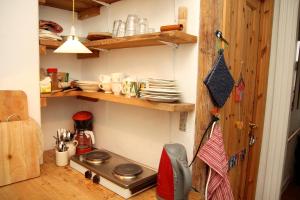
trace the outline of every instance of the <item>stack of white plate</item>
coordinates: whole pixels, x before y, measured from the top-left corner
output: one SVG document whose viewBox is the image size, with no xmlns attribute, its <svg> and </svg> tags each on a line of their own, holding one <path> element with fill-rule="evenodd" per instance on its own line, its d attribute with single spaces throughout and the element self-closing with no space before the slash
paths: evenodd
<svg viewBox="0 0 300 200">
<path fill-rule="evenodd" d="M 97 92 L 99 89 L 99 83 L 95 81 L 78 81 L 77 83 L 79 88 L 83 90 L 85 92 Z"/>
<path fill-rule="evenodd" d="M 155 79 L 148 79 L 147 83 L 147 87 L 141 90 L 140 93 L 140 97 L 147 100 L 161 102 L 172 102 L 179 101 L 180 99 L 181 93 L 178 89 L 175 80 Z"/>
</svg>

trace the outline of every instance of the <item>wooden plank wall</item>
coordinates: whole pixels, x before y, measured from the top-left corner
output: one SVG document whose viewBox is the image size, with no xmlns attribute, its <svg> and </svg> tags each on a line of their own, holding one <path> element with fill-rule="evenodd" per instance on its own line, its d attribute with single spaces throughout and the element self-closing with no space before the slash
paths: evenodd
<svg viewBox="0 0 300 200">
<path fill-rule="evenodd" d="M 241 4 L 236 3 L 235 0 L 221 1 L 223 0 L 201 0 L 200 5 L 200 21 L 199 44 L 198 82 L 197 85 L 198 90 L 196 103 L 195 150 L 198 145 L 207 126 L 211 118 L 210 112 L 212 108 L 211 100 L 206 87 L 203 82 L 213 64 L 216 54 L 216 39 L 213 33 L 218 29 L 222 31 L 231 44 L 235 44 L 236 37 L 241 37 L 231 30 L 238 30 L 242 25 L 235 11 L 240 9 Z M 246 199 L 254 199 L 261 145 L 266 97 L 269 63 L 271 39 L 273 8 L 274 0 L 263 1 L 261 7 L 261 17 L 258 48 L 257 81 L 255 90 L 254 121 L 259 124 L 258 129 L 254 130 L 257 141 L 255 145 L 250 152 L 250 165 L 247 169 L 243 167 L 243 170 L 230 176 L 231 182 L 234 183 L 233 188 L 235 195 L 242 195 L 244 191 L 244 187 L 236 184 L 240 183 L 240 176 L 246 176 L 246 189 L 244 194 Z M 234 117 L 238 111 L 237 107 L 232 98 L 230 98 L 227 103 L 221 111 L 221 123 L 224 134 L 224 140 L 226 151 L 233 153 L 228 147 L 230 143 L 229 133 L 234 127 Z M 193 168 L 193 187 L 198 190 L 203 198 L 205 188 L 207 169 L 203 163 L 198 159 L 196 159 Z M 239 66 L 243 63 L 237 63 L 236 56 L 239 57 L 240 52 L 236 52 L 236 45 L 230 45 L 224 55 L 228 61 L 228 66 L 236 80 L 239 73 L 236 69 L 232 68 L 231 64 L 235 66 Z"/>
<path fill-rule="evenodd" d="M 210 121 L 210 111 L 212 108 L 212 104 L 206 87 L 203 83 L 204 78 L 208 73 L 212 66 L 216 55 L 216 36 L 215 38 L 214 33 L 217 29 L 222 30 L 223 6 L 223 0 L 201 0 L 200 5 L 200 21 L 199 44 L 199 53 L 198 74 L 197 87 L 198 89 L 196 105 L 197 105 L 196 118 L 195 148 L 199 143 L 206 128 Z M 198 159 L 196 159 L 193 165 L 193 187 L 197 189 L 200 193 L 204 200 L 204 191 L 206 179 L 206 168 L 203 162 Z"/>
</svg>

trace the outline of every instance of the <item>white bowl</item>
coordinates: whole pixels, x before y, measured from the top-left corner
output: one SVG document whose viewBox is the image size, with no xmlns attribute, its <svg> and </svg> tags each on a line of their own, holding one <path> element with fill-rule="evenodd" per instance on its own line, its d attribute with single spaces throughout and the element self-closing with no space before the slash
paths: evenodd
<svg viewBox="0 0 300 200">
<path fill-rule="evenodd" d="M 98 85 L 99 83 L 100 82 L 94 81 L 77 81 L 78 85 Z"/>
<path fill-rule="evenodd" d="M 79 89 L 80 88 L 85 92 L 97 92 L 99 90 L 99 86 L 97 85 L 79 85 Z"/>
</svg>

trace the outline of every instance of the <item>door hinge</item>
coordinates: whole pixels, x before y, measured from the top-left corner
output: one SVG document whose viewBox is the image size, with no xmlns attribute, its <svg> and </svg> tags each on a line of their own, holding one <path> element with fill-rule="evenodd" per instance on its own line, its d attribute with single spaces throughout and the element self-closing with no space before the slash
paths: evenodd
<svg viewBox="0 0 300 200">
<path fill-rule="evenodd" d="M 297 41 L 296 52 L 296 62 L 298 62 L 299 58 L 300 42 L 300 41 Z"/>
<path fill-rule="evenodd" d="M 250 134 L 249 139 L 249 145 L 250 147 L 254 145 L 256 141 L 256 139 L 254 135 L 252 134 Z"/>
</svg>

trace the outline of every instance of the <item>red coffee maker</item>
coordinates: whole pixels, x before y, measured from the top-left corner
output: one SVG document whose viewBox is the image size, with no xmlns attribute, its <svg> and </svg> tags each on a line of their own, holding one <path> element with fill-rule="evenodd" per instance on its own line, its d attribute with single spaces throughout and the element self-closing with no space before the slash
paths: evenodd
<svg viewBox="0 0 300 200">
<path fill-rule="evenodd" d="M 92 131 L 93 129 L 93 114 L 87 111 L 81 111 L 76 113 L 75 113 L 72 118 L 74 121 L 74 127 L 76 135 L 75 136 L 75 140 L 77 140 L 78 144 L 76 148 L 76 154 L 79 155 L 87 153 L 91 151 L 92 151 L 93 146 L 94 142 L 94 135 Z"/>
</svg>

